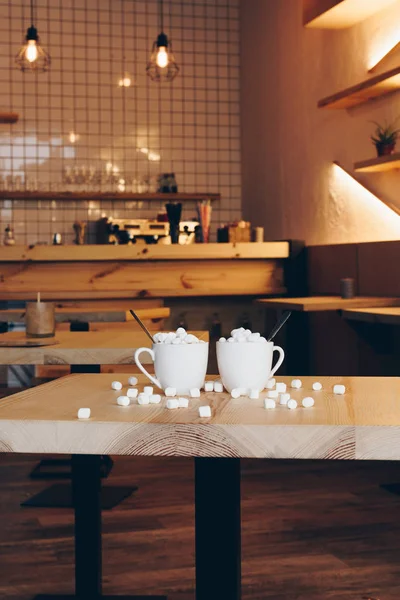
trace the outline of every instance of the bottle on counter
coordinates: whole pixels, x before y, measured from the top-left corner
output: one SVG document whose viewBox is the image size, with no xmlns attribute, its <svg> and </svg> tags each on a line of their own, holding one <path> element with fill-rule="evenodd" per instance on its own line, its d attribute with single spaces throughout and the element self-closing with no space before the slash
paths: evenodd
<svg viewBox="0 0 400 600">
<path fill-rule="evenodd" d="M 4 245 L 9 246 L 11 246 L 15 245 L 15 241 L 13 229 L 10 224 L 6 226 L 4 237 Z"/>
</svg>

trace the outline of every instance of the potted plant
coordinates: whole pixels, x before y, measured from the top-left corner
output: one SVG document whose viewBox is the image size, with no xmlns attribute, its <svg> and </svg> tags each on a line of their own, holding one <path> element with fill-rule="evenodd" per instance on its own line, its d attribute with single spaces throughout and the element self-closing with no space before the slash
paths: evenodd
<svg viewBox="0 0 400 600">
<path fill-rule="evenodd" d="M 374 135 L 371 135 L 371 139 L 376 148 L 377 154 L 379 156 L 383 156 L 392 154 L 395 148 L 398 136 L 400 129 L 395 129 L 394 124 L 386 124 L 382 125 L 376 122 L 372 122 L 376 125 L 376 127 Z"/>
</svg>

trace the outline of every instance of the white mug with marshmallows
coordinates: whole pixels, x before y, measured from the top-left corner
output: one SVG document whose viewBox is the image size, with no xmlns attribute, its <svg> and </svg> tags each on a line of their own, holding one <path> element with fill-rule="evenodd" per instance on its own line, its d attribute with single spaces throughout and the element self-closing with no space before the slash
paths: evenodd
<svg viewBox="0 0 400 600">
<path fill-rule="evenodd" d="M 268 379 L 272 378 L 275 373 L 283 362 L 285 354 L 283 349 L 279 346 L 275 346 L 272 342 L 267 341 L 256 343 L 245 341 L 238 343 L 231 343 L 218 341 L 216 345 L 217 347 L 217 358 L 219 373 L 225 389 L 229 392 L 236 388 L 255 389 L 262 391 L 267 385 Z M 272 369 L 273 352 L 278 352 L 280 355 L 277 362 Z"/>
<path fill-rule="evenodd" d="M 194 388 L 200 389 L 203 385 L 205 380 L 207 368 L 209 347 L 208 343 L 200 342 L 201 343 L 181 344 L 173 344 L 157 343 L 153 344 L 152 349 L 145 347 L 137 349 L 134 356 L 136 364 L 143 374 L 155 385 L 163 390 L 169 387 L 176 389 L 177 394 L 189 394 L 190 390 Z M 154 363 L 155 377 L 147 372 L 139 360 L 142 353 L 149 353 Z"/>
</svg>

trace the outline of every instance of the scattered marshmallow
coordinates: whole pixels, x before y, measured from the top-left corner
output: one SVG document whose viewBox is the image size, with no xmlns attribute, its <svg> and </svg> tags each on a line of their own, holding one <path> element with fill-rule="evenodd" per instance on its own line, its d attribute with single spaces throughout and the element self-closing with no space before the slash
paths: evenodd
<svg viewBox="0 0 400 600">
<path fill-rule="evenodd" d="M 176 388 L 171 387 L 167 387 L 165 390 L 165 396 L 169 397 L 173 397 L 176 396 Z"/>
<path fill-rule="evenodd" d="M 302 386 L 302 381 L 299 379 L 293 379 L 291 383 L 291 387 L 295 389 L 300 389 Z"/>
<path fill-rule="evenodd" d="M 200 340 L 196 336 L 192 334 L 188 334 L 183 327 L 179 327 L 175 332 L 158 332 L 153 335 L 154 342 L 158 344 L 171 344 L 175 345 L 180 344 L 187 344 L 200 343 Z"/>
<path fill-rule="evenodd" d="M 280 401 L 280 405 L 287 405 L 287 404 L 290 399 L 290 393 L 284 392 L 286 393 L 281 393 L 279 396 Z"/>
<path fill-rule="evenodd" d="M 267 392 L 267 397 L 270 398 L 278 398 L 279 394 L 280 393 L 276 390 L 271 390 Z"/>
<path fill-rule="evenodd" d="M 282 393 L 286 392 L 287 387 L 285 383 L 279 382 L 276 385 L 276 391 L 280 392 L 278 393 Z"/>
<path fill-rule="evenodd" d="M 111 384 L 111 388 L 118 391 L 122 389 L 122 383 L 118 381 L 113 381 Z"/>
<path fill-rule="evenodd" d="M 77 415 L 78 419 L 86 419 L 90 418 L 91 410 L 90 408 L 80 408 L 78 411 Z"/>
<path fill-rule="evenodd" d="M 192 388 L 190 391 L 190 395 L 192 398 L 196 398 L 200 397 L 200 389 L 196 388 Z"/>
<path fill-rule="evenodd" d="M 211 417 L 211 407 L 209 406 L 203 406 L 199 407 L 199 416 L 202 418 L 207 418 Z"/>
<path fill-rule="evenodd" d="M 150 402 L 150 397 L 149 395 L 144 393 L 140 393 L 138 396 L 138 404 L 141 405 L 148 405 Z"/>
<path fill-rule="evenodd" d="M 342 395 L 344 394 L 346 390 L 345 386 L 340 384 L 337 384 L 333 386 L 333 393 L 335 394 Z"/>
<path fill-rule="evenodd" d="M 167 409 L 176 409 L 179 407 L 179 403 L 178 399 L 173 398 L 169 398 L 167 401 L 166 405 Z"/>
<path fill-rule="evenodd" d="M 270 398 L 266 398 L 265 400 L 264 398 L 264 408 L 267 409 L 275 409 L 276 405 L 276 404 L 275 400 Z"/>
<path fill-rule="evenodd" d="M 310 408 L 313 406 L 314 406 L 315 401 L 314 400 L 312 397 L 305 397 L 302 401 L 302 406 L 305 408 Z"/>
<path fill-rule="evenodd" d="M 151 386 L 145 386 L 143 390 L 143 394 L 144 393 L 148 395 L 152 395 L 153 393 L 153 387 Z"/>
<path fill-rule="evenodd" d="M 133 376 L 132 376 L 128 378 L 128 383 L 130 386 L 134 386 L 137 385 L 138 381 L 137 377 Z"/>
<path fill-rule="evenodd" d="M 290 399 L 287 403 L 287 408 L 290 409 L 296 409 L 298 405 L 297 401 L 293 399 Z"/>
<path fill-rule="evenodd" d="M 125 407 L 130 405 L 130 397 L 126 395 L 122 395 L 117 398 L 117 403 L 119 406 L 123 406 Z"/>
<path fill-rule="evenodd" d="M 259 399 L 259 390 L 257 389 L 251 389 L 249 395 L 250 399 Z"/>
<path fill-rule="evenodd" d="M 178 403 L 180 408 L 188 408 L 189 404 L 189 399 L 183 397 L 179 397 L 178 399 Z"/>
<path fill-rule="evenodd" d="M 151 396 L 150 394 L 149 402 L 152 404 L 159 404 L 161 401 L 161 395 L 157 394 L 152 394 Z"/>
<path fill-rule="evenodd" d="M 272 378 L 268 380 L 266 387 L 267 389 L 271 389 L 275 387 L 276 383 L 276 382 L 275 378 Z"/>
<path fill-rule="evenodd" d="M 207 393 L 208 392 L 214 391 L 214 382 L 212 381 L 206 381 L 204 384 L 204 389 Z"/>
<path fill-rule="evenodd" d="M 241 395 L 241 390 L 238 388 L 233 388 L 231 392 L 231 397 L 235 399 L 239 398 Z"/>
<path fill-rule="evenodd" d="M 130 398 L 136 398 L 138 395 L 138 389 L 136 388 L 128 388 L 127 391 L 126 395 Z"/>
<path fill-rule="evenodd" d="M 314 382 L 312 385 L 312 389 L 315 391 L 320 391 L 322 388 L 322 384 L 319 382 Z"/>
<path fill-rule="evenodd" d="M 214 384 L 214 391 L 219 393 L 223 392 L 223 386 L 222 382 L 218 381 L 215 381 Z"/>
<path fill-rule="evenodd" d="M 219 340 L 220 343 L 223 343 L 227 341 L 225 337 L 221 337 Z"/>
</svg>

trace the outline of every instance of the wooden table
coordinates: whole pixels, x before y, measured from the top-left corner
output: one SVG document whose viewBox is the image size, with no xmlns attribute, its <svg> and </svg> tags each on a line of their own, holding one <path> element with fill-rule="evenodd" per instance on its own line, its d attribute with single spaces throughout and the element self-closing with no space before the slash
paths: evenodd
<svg viewBox="0 0 400 600">
<path fill-rule="evenodd" d="M 73 323 L 77 322 L 82 323 L 100 322 L 105 323 L 119 323 L 134 320 L 128 309 L 122 309 L 91 308 L 60 308 L 56 307 L 55 314 L 56 323 Z M 142 320 L 153 319 L 164 319 L 170 316 L 170 307 L 150 307 L 148 308 L 140 308 L 135 311 Z M 25 309 L 5 309 L 0 311 L 0 322 L 14 322 L 19 323 L 25 321 Z"/>
<path fill-rule="evenodd" d="M 0 364 L 11 365 L 31 364 L 40 365 L 89 365 L 134 364 L 134 354 L 137 348 L 144 346 L 151 346 L 151 342 L 143 331 L 130 331 L 128 322 L 125 331 L 114 330 L 112 326 L 103 331 L 79 332 L 62 331 L 56 332 L 56 339 L 59 343 L 55 345 L 32 347 L 0 347 Z M 24 332 L 9 332 L 0 335 L 0 343 L 4 341 L 17 344 L 23 342 L 26 338 Z M 208 342 L 208 332 L 200 331 L 193 331 L 194 335 Z M 151 358 L 143 356 L 143 362 L 151 362 Z"/>
<path fill-rule="evenodd" d="M 315 378 L 305 377 L 302 390 L 291 390 L 292 396 L 299 400 L 309 394 L 315 398 L 315 406 L 311 409 L 298 408 L 292 412 L 283 406 L 267 412 L 263 407 L 263 400 L 231 399 L 227 394 L 203 393 L 201 399 L 191 399 L 189 409 L 167 410 L 163 401 L 161 405 L 118 407 L 115 400 L 119 393 L 109 389 L 112 377 L 106 374 L 83 374 L 69 376 L 6 398 L 0 405 L 0 452 L 38 453 L 73 453 L 73 469 L 76 563 L 76 595 L 81 598 L 99 597 L 101 590 L 101 557 L 100 454 L 107 453 L 130 455 L 193 457 L 195 462 L 196 588 L 196 600 L 240 600 L 240 458 L 350 460 L 400 460 L 400 378 L 357 378 L 319 377 L 324 389 L 319 392 L 311 391 L 311 385 Z M 80 421 L 76 418 L 78 407 L 89 406 L 92 412 L 90 420 Z M 212 418 L 199 419 L 198 406 L 211 404 Z M 331 389 L 335 383 L 342 383 L 347 387 L 345 396 L 334 396 Z M 292 378 L 278 378 L 288 383 Z"/>
<path fill-rule="evenodd" d="M 311 297 L 287 298 L 289 297 L 279 298 L 265 298 L 255 300 L 255 303 L 269 309 L 288 310 L 306 312 L 342 310 L 348 308 L 392 306 L 400 306 L 400 298 L 392 297 L 363 297 L 359 296 L 351 299 L 344 299 L 339 296 L 309 296 Z"/>
<path fill-rule="evenodd" d="M 394 325 L 400 325 L 400 307 L 388 307 L 376 308 L 370 307 L 372 308 L 356 309 L 350 309 L 342 311 L 342 316 L 346 319 L 371 323 L 376 323 Z"/>
</svg>

